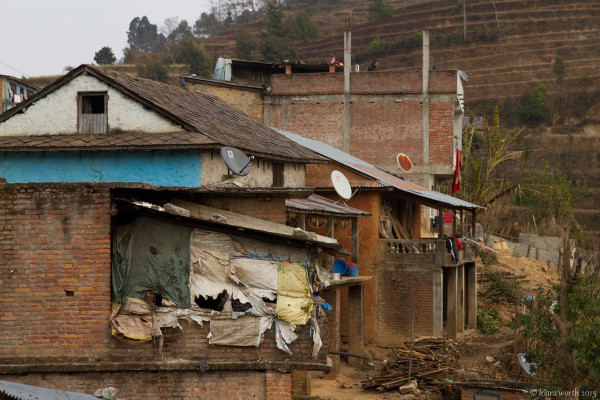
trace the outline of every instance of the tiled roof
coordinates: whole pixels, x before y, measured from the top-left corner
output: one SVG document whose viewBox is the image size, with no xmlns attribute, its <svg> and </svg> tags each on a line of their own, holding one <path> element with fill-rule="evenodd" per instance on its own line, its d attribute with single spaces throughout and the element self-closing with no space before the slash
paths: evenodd
<svg viewBox="0 0 600 400">
<path fill-rule="evenodd" d="M 269 158 L 302 162 L 320 162 L 324 160 L 321 156 L 285 137 L 274 130 L 255 120 L 221 100 L 209 95 L 186 90 L 185 89 L 91 65 L 81 65 L 39 92 L 29 99 L 1 115 L 0 122 L 25 109 L 34 102 L 52 92 L 81 74 L 87 73 L 107 83 L 188 130 L 190 134 L 189 140 L 196 140 L 204 144 L 214 143 L 213 147 L 230 146 L 236 147 L 250 154 Z M 155 144 L 166 149 L 180 145 L 179 140 Z M 209 139 L 191 139 L 193 133 L 204 135 Z"/>
<path fill-rule="evenodd" d="M 247 151 L 253 154 L 261 154 L 290 159 L 321 160 L 320 156 L 288 139 L 274 130 L 255 120 L 236 108 L 215 97 L 150 80 L 136 77 L 130 75 L 99 67 L 86 65 L 84 68 L 99 78 L 114 84 L 125 91 L 149 104 L 153 108 L 169 117 L 177 119 L 189 129 L 204 134 L 218 143 L 225 146 L 233 146 Z"/>
<path fill-rule="evenodd" d="M 203 135 L 192 132 L 155 133 L 133 132 L 105 134 L 75 134 L 20 136 L 0 136 L 0 151 L 51 151 L 100 150 L 147 149 L 162 149 L 212 147 L 216 142 Z"/>
</svg>

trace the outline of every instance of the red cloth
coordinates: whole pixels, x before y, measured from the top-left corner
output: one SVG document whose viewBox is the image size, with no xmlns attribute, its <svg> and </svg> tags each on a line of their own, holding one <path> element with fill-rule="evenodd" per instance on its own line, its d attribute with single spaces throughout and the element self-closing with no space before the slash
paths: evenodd
<svg viewBox="0 0 600 400">
<path fill-rule="evenodd" d="M 444 212 L 444 223 L 447 224 L 452 224 L 452 220 L 453 214 L 448 212 Z"/>
<path fill-rule="evenodd" d="M 456 192 L 460 189 L 460 171 L 462 167 L 461 156 L 461 151 L 458 149 L 456 149 L 456 168 L 454 173 L 454 177 L 452 187 L 452 195 L 454 196 Z"/>
<path fill-rule="evenodd" d="M 457 248 L 459 251 L 462 250 L 462 244 L 458 238 L 455 238 L 456 244 L 457 244 Z"/>
</svg>

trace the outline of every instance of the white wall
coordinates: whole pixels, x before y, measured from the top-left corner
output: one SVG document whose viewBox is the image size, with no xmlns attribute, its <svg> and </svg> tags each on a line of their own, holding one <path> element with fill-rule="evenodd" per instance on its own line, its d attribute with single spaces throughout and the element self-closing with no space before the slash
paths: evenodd
<svg viewBox="0 0 600 400">
<path fill-rule="evenodd" d="M 16 114 L 0 124 L 0 136 L 23 135 L 72 134 L 77 133 L 77 93 L 81 91 L 107 91 L 109 96 L 108 103 L 108 118 L 109 130 L 155 132 L 166 132 L 183 131 L 182 127 L 170 121 L 156 112 L 144 108 L 142 104 L 111 87 L 105 83 L 90 75 L 79 75 L 68 83 L 35 102 L 22 113 Z"/>
<path fill-rule="evenodd" d="M 271 161 L 257 158 L 253 162 L 252 167 L 249 174 L 243 177 L 239 176 L 234 176 L 234 180 L 239 183 L 242 187 L 271 187 L 273 182 L 273 174 Z M 204 151 L 202 154 L 202 186 L 213 185 L 221 184 L 223 175 L 227 175 L 227 167 L 218 152 L 210 151 Z M 293 188 L 305 187 L 305 175 L 306 169 L 304 164 L 298 163 L 284 163 L 284 187 Z"/>
</svg>

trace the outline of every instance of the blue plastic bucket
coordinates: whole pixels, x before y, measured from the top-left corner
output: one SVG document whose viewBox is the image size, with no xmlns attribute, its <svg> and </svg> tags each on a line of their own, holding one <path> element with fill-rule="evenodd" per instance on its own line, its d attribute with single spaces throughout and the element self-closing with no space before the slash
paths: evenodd
<svg viewBox="0 0 600 400">
<path fill-rule="evenodd" d="M 340 273 L 340 275 L 345 275 L 348 270 L 348 267 L 345 261 L 341 259 L 338 259 L 334 260 L 334 273 Z"/>
<path fill-rule="evenodd" d="M 347 266 L 348 268 L 348 276 L 357 276 L 358 268 L 358 266 L 354 263 L 352 263 Z"/>
</svg>

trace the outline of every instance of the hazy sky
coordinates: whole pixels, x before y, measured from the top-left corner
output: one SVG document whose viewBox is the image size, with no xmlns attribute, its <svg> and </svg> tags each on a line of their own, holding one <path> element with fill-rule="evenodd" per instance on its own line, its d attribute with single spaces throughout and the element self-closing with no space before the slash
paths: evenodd
<svg viewBox="0 0 600 400">
<path fill-rule="evenodd" d="M 1 0 L 2 39 L 0 43 L 0 74 L 18 77 L 24 76 L 61 75 L 65 66 L 76 66 L 86 63 L 93 63 L 94 54 L 104 46 L 110 47 L 118 60 L 124 55 L 122 51 L 127 45 L 127 31 L 132 18 L 145 16 L 160 29 L 166 18 L 177 17 L 187 20 L 191 26 L 203 11 L 209 11 L 211 0 L 95 0 Z"/>
</svg>

